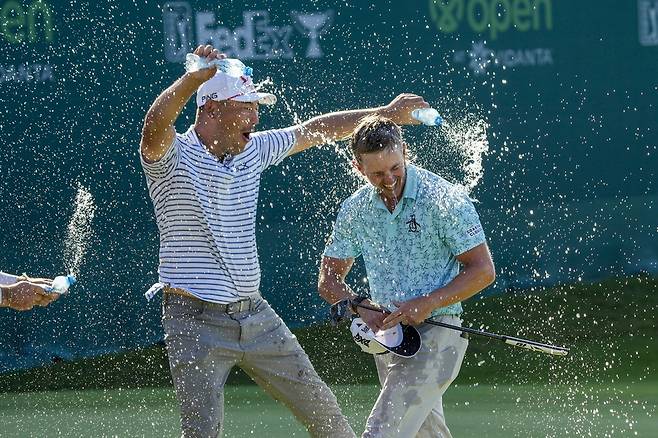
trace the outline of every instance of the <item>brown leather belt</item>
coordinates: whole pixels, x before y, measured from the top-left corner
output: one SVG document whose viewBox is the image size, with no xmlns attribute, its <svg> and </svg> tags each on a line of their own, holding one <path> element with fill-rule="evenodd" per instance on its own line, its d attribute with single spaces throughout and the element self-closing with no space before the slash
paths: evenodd
<svg viewBox="0 0 658 438">
<path fill-rule="evenodd" d="M 167 287 L 162 291 L 166 294 L 176 295 L 197 300 L 210 308 L 230 315 L 231 314 L 238 313 L 250 310 L 255 310 L 256 306 L 260 303 L 260 295 L 254 293 L 255 297 L 246 297 L 234 302 L 226 304 L 214 303 L 202 300 L 185 290 L 176 288 Z"/>
<path fill-rule="evenodd" d="M 166 286 L 163 290 L 164 293 L 167 293 L 177 295 L 184 296 L 196 299 L 198 299 L 197 297 L 183 289 L 167 287 Z"/>
</svg>

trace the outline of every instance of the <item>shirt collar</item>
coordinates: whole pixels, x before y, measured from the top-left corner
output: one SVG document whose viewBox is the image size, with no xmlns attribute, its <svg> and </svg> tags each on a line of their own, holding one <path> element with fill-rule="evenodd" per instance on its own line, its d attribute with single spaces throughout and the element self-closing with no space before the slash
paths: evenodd
<svg viewBox="0 0 658 438">
<path fill-rule="evenodd" d="M 405 198 L 416 199 L 418 191 L 418 171 L 416 166 L 406 162 L 406 176 L 405 187 L 400 202 Z M 371 201 L 375 207 L 382 209 L 388 210 L 375 187 L 371 185 L 370 187 L 371 191 Z"/>
</svg>

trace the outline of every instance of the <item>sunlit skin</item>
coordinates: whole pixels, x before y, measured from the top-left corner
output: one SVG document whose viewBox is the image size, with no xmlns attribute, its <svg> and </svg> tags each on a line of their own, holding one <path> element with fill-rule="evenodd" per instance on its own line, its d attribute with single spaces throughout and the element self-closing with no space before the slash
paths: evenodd
<svg viewBox="0 0 658 438">
<path fill-rule="evenodd" d="M 0 307 L 9 307 L 16 310 L 22 311 L 31 309 L 35 306 L 46 306 L 55 300 L 59 298 L 59 294 L 48 294 L 43 288 L 52 286 L 52 280 L 44 278 L 30 278 L 24 275 L 16 278 L 16 282 L 11 284 L 6 284 L 0 285 L 2 292 L 2 300 Z"/>
<path fill-rule="evenodd" d="M 368 180 L 378 191 L 384 203 L 390 212 L 394 211 L 397 204 L 401 198 L 406 181 L 406 145 L 404 144 L 388 147 L 380 151 L 361 154 L 359 160 L 355 160 L 353 163 L 360 173 L 365 176 Z"/>
<path fill-rule="evenodd" d="M 219 158 L 229 155 L 236 155 L 242 152 L 249 141 L 250 135 L 254 130 L 259 121 L 259 108 L 257 102 L 240 102 L 233 100 L 216 101 L 210 100 L 197 113 L 198 121 L 195 128 L 202 142 L 211 153 Z"/>
</svg>

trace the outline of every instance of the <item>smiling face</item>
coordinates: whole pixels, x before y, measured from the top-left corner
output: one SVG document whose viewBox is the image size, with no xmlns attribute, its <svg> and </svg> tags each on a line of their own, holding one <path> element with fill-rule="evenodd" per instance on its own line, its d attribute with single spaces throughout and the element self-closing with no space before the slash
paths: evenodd
<svg viewBox="0 0 658 438">
<path fill-rule="evenodd" d="M 406 153 L 406 145 L 404 144 L 391 146 L 376 152 L 364 153 L 360 155 L 360 160 L 353 162 L 361 174 L 365 176 L 372 185 L 378 190 L 384 201 L 393 201 L 396 203 L 400 200 L 403 192 L 406 180 L 406 167 L 405 163 Z"/>
<path fill-rule="evenodd" d="M 402 195 L 406 179 L 406 144 L 403 142 L 401 128 L 389 119 L 376 115 L 370 115 L 361 120 L 351 137 L 351 147 L 354 157 L 354 165 L 378 191 L 389 209 L 395 208 Z"/>
</svg>

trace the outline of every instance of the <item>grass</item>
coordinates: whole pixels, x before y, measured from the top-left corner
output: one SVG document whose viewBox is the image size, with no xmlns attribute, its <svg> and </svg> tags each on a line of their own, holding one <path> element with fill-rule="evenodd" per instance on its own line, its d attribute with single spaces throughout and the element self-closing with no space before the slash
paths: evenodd
<svg viewBox="0 0 658 438">
<path fill-rule="evenodd" d="M 486 297 L 466 303 L 466 324 L 476 328 L 569 346 L 572 350 L 567 358 L 552 357 L 473 337 L 460 376 L 444 398 L 446 416 L 455 436 L 517 437 L 608 436 L 658 436 L 657 408 L 658 394 L 658 279 L 639 276 L 590 284 L 564 285 Z M 173 436 L 178 434 L 178 410 L 171 385 L 165 351 L 160 344 L 147 349 L 53 365 L 48 367 L 0 375 L 0 436 Z M 372 360 L 356 348 L 346 328 L 336 330 L 325 324 L 294 330 L 321 376 L 332 385 L 350 422 L 359 434 L 378 392 Z M 257 386 L 240 384 L 249 382 L 249 378 L 237 370 L 231 375 L 226 394 L 226 423 L 224 436 L 243 437 L 266 433 L 269 438 L 307 435 L 285 407 L 271 400 Z"/>
<path fill-rule="evenodd" d="M 653 437 L 658 430 L 657 408 L 658 394 L 658 381 L 640 384 L 616 384 L 592 383 L 575 386 L 538 384 L 530 385 L 469 385 L 456 383 L 444 397 L 445 414 L 454 435 L 464 437 L 485 436 L 489 438 L 504 437 L 628 436 Z M 147 389 L 63 391 L 0 394 L 0 413 L 3 437 L 38 437 L 61 436 L 91 437 L 128 436 L 161 437 L 179 435 L 178 410 L 172 388 L 147 388 Z M 260 388 L 252 385 L 233 385 L 226 389 L 226 419 L 224 436 L 238 438 L 265 435 L 269 438 L 309 436 L 283 405 L 268 398 Z M 357 433 L 362 432 L 364 423 L 378 392 L 376 385 L 334 385 L 334 390 L 345 413 Z"/>
<path fill-rule="evenodd" d="M 553 357 L 512 347 L 484 338 L 472 337 L 460 376 L 467 383 L 577 383 L 586 381 L 639 382 L 658 374 L 658 278 L 638 276 L 590 284 L 564 285 L 509 293 L 472 300 L 466 303 L 465 325 L 504 334 L 569 346 L 571 351 L 567 358 Z M 60 363 L 44 368 L 0 375 L 0 392 L 35 390 L 135 388 L 171 385 L 166 355 L 162 344 L 145 349 L 66 363 Z M 333 384 L 376 384 L 376 375 L 372 361 L 351 341 L 348 328 L 335 329 L 325 324 L 294 330 L 322 378 Z M 229 379 L 230 383 L 250 383 L 249 378 L 236 369 Z"/>
</svg>

